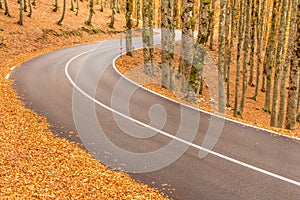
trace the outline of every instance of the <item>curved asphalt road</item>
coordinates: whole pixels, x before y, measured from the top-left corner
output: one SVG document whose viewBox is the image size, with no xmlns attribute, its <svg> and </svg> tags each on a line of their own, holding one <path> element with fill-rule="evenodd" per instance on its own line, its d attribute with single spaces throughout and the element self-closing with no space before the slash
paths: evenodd
<svg viewBox="0 0 300 200">
<path fill-rule="evenodd" d="M 163 126 L 163 131 L 175 136 L 178 129 L 181 128 L 187 133 L 193 129 L 193 124 L 198 126 L 195 139 L 187 134 L 183 135 L 194 144 L 202 145 L 208 130 L 218 131 L 217 127 L 209 127 L 211 120 L 221 120 L 216 117 L 178 104 L 163 98 L 141 88 L 137 88 L 134 84 L 121 77 L 112 67 L 112 61 L 119 53 L 119 41 L 113 40 L 96 44 L 75 46 L 71 48 L 59 50 L 30 60 L 14 71 L 13 76 L 18 93 L 23 97 L 26 105 L 46 117 L 52 126 L 52 130 L 60 136 L 79 143 L 83 142 L 93 154 L 103 162 L 115 168 L 123 168 L 122 163 L 117 161 L 121 156 L 107 148 L 105 143 L 100 146 L 93 146 L 94 142 L 98 144 L 97 132 L 98 128 L 92 118 L 96 116 L 97 120 L 97 126 L 101 127 L 107 138 L 119 147 L 136 153 L 151 152 L 171 143 L 171 138 L 159 134 L 147 139 L 138 139 L 125 134 L 116 123 L 116 114 L 96 104 L 84 96 L 82 92 L 109 107 L 124 113 L 126 106 L 130 109 L 130 116 L 148 125 L 150 121 L 148 114 L 151 107 L 158 108 L 164 107 L 165 111 L 161 115 L 167 118 L 164 125 L 159 121 L 152 119 L 156 127 Z M 153 172 L 129 174 L 134 178 L 153 187 L 157 187 L 166 194 L 175 199 L 263 199 L 294 200 L 300 198 L 300 146 L 299 141 L 276 135 L 226 120 L 221 135 L 213 151 L 229 157 L 242 163 L 231 162 L 219 156 L 210 154 L 203 159 L 199 159 L 199 149 L 191 147 L 178 159 L 170 165 Z M 136 123 L 124 118 L 122 128 L 137 130 Z M 181 110 L 194 118 L 185 117 L 190 123 L 179 126 L 181 121 L 180 116 Z M 71 78 L 82 91 L 75 89 L 65 75 L 65 67 L 69 61 L 69 65 L 67 71 Z M 161 162 L 159 157 L 150 161 L 154 164 Z M 252 166 L 256 170 L 242 166 L 244 162 Z M 136 49 L 140 44 L 137 38 L 134 45 Z M 68 131 L 74 131 L 75 135 L 68 136 Z M 96 112 L 90 113 L 89 108 L 93 108 Z M 130 93 L 129 103 L 125 100 Z M 89 53 L 81 53 L 97 49 Z M 131 88 L 135 92 L 130 94 Z M 266 171 L 261 172 L 258 168 Z M 149 130 L 144 129 L 147 134 Z M 173 147 L 174 151 L 178 150 Z"/>
</svg>

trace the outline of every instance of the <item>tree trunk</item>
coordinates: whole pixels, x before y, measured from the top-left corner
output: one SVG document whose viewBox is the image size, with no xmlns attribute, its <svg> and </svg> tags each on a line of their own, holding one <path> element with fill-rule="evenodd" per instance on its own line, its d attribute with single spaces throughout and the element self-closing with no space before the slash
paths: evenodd
<svg viewBox="0 0 300 200">
<path fill-rule="evenodd" d="M 115 8 L 116 4 L 116 0 L 112 0 L 112 10 L 111 21 L 109 25 L 110 28 L 114 28 L 115 14 L 116 13 Z"/>
<path fill-rule="evenodd" d="M 89 0 L 89 15 L 88 19 L 85 23 L 87 26 L 91 26 L 92 24 L 92 18 L 94 11 L 94 4 L 93 0 Z"/>
<path fill-rule="evenodd" d="M 250 43 L 251 47 L 250 52 L 250 61 L 249 59 L 250 67 L 249 81 L 248 84 L 251 87 L 255 86 L 254 85 L 253 81 L 254 79 L 254 63 L 255 45 L 256 41 L 255 40 L 255 27 L 257 26 L 256 22 L 255 9 L 255 0 L 251 0 L 251 22 Z"/>
<path fill-rule="evenodd" d="M 17 22 L 19 25 L 23 25 L 23 21 L 24 13 L 23 14 L 24 10 L 24 0 L 20 0 L 20 12 L 19 21 Z"/>
<path fill-rule="evenodd" d="M 181 43 L 180 58 L 179 67 L 182 71 L 182 91 L 185 99 L 189 101 L 192 101 L 194 97 L 194 93 L 191 87 L 188 83 L 190 76 L 193 59 L 193 35 L 192 26 L 193 28 L 195 22 L 193 18 L 193 14 L 194 0 L 183 0 L 182 3 L 181 21 L 182 23 L 182 38 Z"/>
<path fill-rule="evenodd" d="M 151 54 L 150 49 L 153 44 L 151 44 L 151 34 L 149 21 L 150 9 L 150 4 L 148 0 L 143 0 L 143 31 L 142 35 L 143 45 L 144 63 L 144 73 L 149 76 L 152 77 L 154 76 L 154 70 L 153 66 L 151 62 L 151 56 L 154 56 L 152 55 Z"/>
<path fill-rule="evenodd" d="M 3 9 L 2 2 L 2 0 L 0 0 L 0 9 Z"/>
<path fill-rule="evenodd" d="M 258 18 L 257 19 L 257 47 L 256 51 L 257 61 L 257 71 L 256 78 L 255 93 L 253 97 L 254 100 L 256 101 L 256 100 L 258 93 L 259 88 L 260 76 L 262 60 L 262 41 L 264 30 L 264 16 L 266 0 L 262 0 L 264 1 L 260 3 L 259 0 L 257 0 L 256 3 L 257 3 L 256 16 L 257 16 L 260 9 L 260 13 Z"/>
<path fill-rule="evenodd" d="M 228 0 L 227 3 L 227 14 L 225 20 L 225 44 L 225 67 L 227 74 L 225 75 L 226 77 L 226 88 L 227 86 L 226 93 L 226 107 L 230 107 L 230 72 L 231 54 L 231 50 L 233 47 L 233 33 L 234 29 L 233 28 L 235 15 L 235 11 L 234 9 L 236 4 L 236 0 L 233 0 L 232 4 L 230 0 Z M 230 27 L 231 25 L 231 29 Z"/>
<path fill-rule="evenodd" d="M 57 21 L 58 26 L 59 24 L 60 26 L 65 16 L 66 8 L 66 0 L 64 0 L 63 3 L 63 10 L 62 15 L 58 22 Z"/>
<path fill-rule="evenodd" d="M 71 5 L 70 8 L 71 11 L 74 11 L 74 4 L 73 0 L 70 0 Z"/>
<path fill-rule="evenodd" d="M 243 63 L 243 82 L 242 97 L 241 99 L 239 111 L 241 115 L 243 112 L 246 98 L 247 84 L 247 72 L 249 48 L 249 44 L 250 32 L 249 34 L 250 28 L 250 0 L 246 0 L 248 1 L 245 1 L 245 30 L 244 43 L 243 52 L 244 50 Z"/>
<path fill-rule="evenodd" d="M 224 63 L 225 57 L 225 36 L 224 32 L 225 28 L 225 22 L 226 4 L 227 0 L 221 0 L 220 3 L 220 14 L 219 18 L 220 20 L 219 24 L 218 41 L 218 110 L 220 113 L 224 113 L 225 111 L 225 103 L 224 84 L 224 73 L 225 75 L 224 69 L 225 61 Z"/>
<path fill-rule="evenodd" d="M 169 73 L 170 49 L 169 51 L 170 45 L 171 36 L 170 23 L 172 22 L 171 13 L 172 15 L 171 8 L 172 10 L 171 0 L 164 0 L 162 1 L 161 10 L 161 35 L 162 53 L 161 58 L 162 62 L 161 64 L 162 74 L 162 78 L 161 83 L 162 87 L 167 88 L 169 88 Z"/>
<path fill-rule="evenodd" d="M 293 0 L 292 8 L 293 8 L 292 12 L 291 25 L 292 32 L 293 34 L 289 37 L 293 37 L 292 54 L 291 64 L 290 71 L 289 87 L 288 96 L 287 111 L 285 128 L 290 130 L 294 130 L 296 127 L 296 120 L 298 112 L 297 109 L 298 92 L 299 82 L 299 73 L 300 43 L 300 25 L 299 27 L 300 21 L 300 5 L 297 0 Z"/>
<path fill-rule="evenodd" d="M 272 78 L 272 72 L 274 57 L 275 52 L 274 54 L 276 31 L 276 22 L 278 10 L 279 5 L 278 0 L 274 0 L 273 2 L 272 17 L 270 35 L 268 41 L 266 52 L 265 61 L 265 65 L 266 85 L 265 102 L 264 107 L 264 111 L 269 113 L 271 112 L 270 108 L 271 98 Z"/>
<path fill-rule="evenodd" d="M 242 9 L 243 11 L 243 1 L 240 1 L 239 8 L 239 18 L 238 33 L 239 31 L 238 38 L 237 56 L 236 72 L 235 89 L 235 94 L 234 111 L 234 117 L 238 117 L 237 116 L 239 113 L 238 108 L 239 92 L 239 88 L 240 82 L 239 84 L 240 74 L 240 70 L 241 54 L 243 39 L 244 28 Z"/>
<path fill-rule="evenodd" d="M 293 34 L 292 31 L 294 30 L 292 30 L 289 25 L 289 29 L 288 28 L 289 20 L 289 16 L 291 16 L 290 10 L 291 6 L 291 0 L 289 0 L 288 3 L 289 4 L 288 6 L 287 13 L 288 15 L 286 18 L 285 34 L 286 33 L 288 29 L 288 35 L 287 37 L 287 33 L 285 36 L 285 40 L 284 45 L 286 42 L 287 38 L 288 38 L 288 45 L 286 51 L 286 56 L 284 60 L 283 61 L 283 69 L 280 86 L 280 99 L 278 115 L 277 127 L 282 128 L 284 119 L 285 118 L 286 102 L 286 80 L 290 66 L 291 55 L 292 43 L 293 45 L 292 37 L 288 37 Z"/>
<path fill-rule="evenodd" d="M 277 126 L 277 121 L 278 101 L 278 94 L 280 79 L 281 78 L 282 64 L 281 62 L 283 58 L 283 54 L 285 38 L 285 29 L 286 23 L 285 25 L 287 14 L 289 13 L 286 13 L 287 8 L 287 1 L 289 0 L 282 0 L 282 4 L 280 12 L 281 13 L 280 20 L 277 49 L 275 65 L 275 72 L 273 88 L 272 105 L 271 115 L 270 126 Z"/>
<path fill-rule="evenodd" d="M 28 0 L 29 10 L 29 12 L 27 16 L 30 17 L 32 16 L 32 10 L 33 12 L 31 0 Z"/>
<path fill-rule="evenodd" d="M 11 17 L 11 15 L 9 11 L 8 2 L 8 0 L 4 0 L 5 6 L 5 10 L 4 15 L 9 16 L 7 17 Z"/>
<path fill-rule="evenodd" d="M 52 11 L 55 12 L 58 10 L 58 0 L 55 0 L 55 3 L 54 3 Z"/>
<path fill-rule="evenodd" d="M 215 1 L 213 0 L 211 2 L 211 8 L 210 10 L 212 11 L 211 16 L 212 14 L 211 18 L 212 20 L 210 24 L 211 24 L 211 28 L 210 33 L 211 31 L 210 38 L 210 43 L 209 47 L 212 51 L 213 50 L 214 36 L 214 18 L 215 12 L 214 14 L 215 8 Z"/>
<path fill-rule="evenodd" d="M 103 12 L 104 10 L 103 4 L 103 0 L 101 0 L 100 3 L 100 12 Z"/>
<path fill-rule="evenodd" d="M 126 0 L 126 16 L 125 14 L 126 20 L 126 50 L 126 54 L 130 56 L 133 56 L 132 38 L 132 18 L 133 4 L 133 0 Z"/>
<path fill-rule="evenodd" d="M 141 7 L 140 4 L 140 0 L 136 0 L 136 27 L 140 26 L 139 25 L 140 17 L 140 11 Z"/>
<path fill-rule="evenodd" d="M 211 18 L 210 11 L 210 1 L 208 0 L 201 0 L 199 6 L 199 23 L 198 30 L 197 41 L 194 46 L 194 53 L 193 64 L 189 81 L 196 95 L 200 93 L 201 86 L 203 81 L 203 77 L 202 75 L 203 73 L 204 59 L 206 52 L 205 46 L 207 42 L 210 35 L 210 16 Z"/>
</svg>

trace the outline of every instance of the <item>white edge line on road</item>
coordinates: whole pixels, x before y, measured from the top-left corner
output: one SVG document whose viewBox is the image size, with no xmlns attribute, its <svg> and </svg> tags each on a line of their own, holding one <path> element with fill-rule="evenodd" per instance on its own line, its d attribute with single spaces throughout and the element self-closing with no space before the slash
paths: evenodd
<svg viewBox="0 0 300 200">
<path fill-rule="evenodd" d="M 5 77 L 5 79 L 9 80 L 10 76 L 10 74 L 7 74 Z"/>
<path fill-rule="evenodd" d="M 150 129 L 170 138 L 183 143 L 190 146 L 216 156 L 223 159 L 231 162 L 245 167 L 253 170 L 270 176 L 289 183 L 293 184 L 297 186 L 300 186 L 300 182 L 284 177 L 279 175 L 260 168 L 254 166 L 240 161 L 213 151 L 202 147 L 198 145 L 184 140 L 168 133 L 155 128 L 148 125 L 124 114 L 117 111 L 109 107 L 90 96 L 86 93 L 80 88 L 78 87 L 69 74 L 68 71 L 69 66 L 72 61 L 85 54 L 95 51 L 95 49 L 87 51 L 86 51 L 75 56 L 68 61 L 65 67 L 65 74 L 68 79 L 75 89 L 77 90 L 83 95 L 95 103 L 104 108 L 119 115 L 140 125 Z M 115 57 L 114 62 L 116 59 Z"/>
<path fill-rule="evenodd" d="M 183 103 L 179 102 L 160 94 L 153 91 L 143 86 L 142 86 L 128 78 L 123 74 L 116 68 L 116 60 L 120 57 L 126 54 L 126 52 L 123 52 L 122 54 L 116 57 L 113 61 L 113 67 L 116 72 L 123 78 L 135 85 L 149 92 L 168 100 L 185 106 L 194 110 L 199 111 L 206 114 L 223 119 L 234 123 L 253 128 L 259 130 L 263 131 L 276 135 L 282 136 L 287 138 L 296 140 L 300 141 L 300 138 L 299 138 L 292 136 L 285 135 L 271 130 L 255 126 L 238 121 L 233 119 L 224 117 L 210 112 L 205 111 Z M 143 48 L 138 48 L 134 50 L 138 50 Z"/>
</svg>

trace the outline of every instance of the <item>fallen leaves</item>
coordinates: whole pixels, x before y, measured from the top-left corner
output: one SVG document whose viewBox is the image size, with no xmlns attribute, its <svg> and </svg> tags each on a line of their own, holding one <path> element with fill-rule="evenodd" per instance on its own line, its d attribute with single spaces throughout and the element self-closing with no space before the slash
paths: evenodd
<svg viewBox="0 0 300 200">
<path fill-rule="evenodd" d="M 19 11 L 17 2 L 10 2 L 11 13 L 14 17 L 10 18 L 3 16 L 0 22 L 0 27 L 4 29 L 0 33 L 0 43 L 5 43 L 0 48 L 0 169 L 0 199 L 166 199 L 158 191 L 135 181 L 127 174 L 110 170 L 77 145 L 61 138 L 55 138 L 48 128 L 47 120 L 25 107 L 11 86 L 12 80 L 5 79 L 6 75 L 11 73 L 12 66 L 16 66 L 33 57 L 64 47 L 80 43 L 88 43 L 102 40 L 112 35 L 100 33 L 91 35 L 81 29 L 85 21 L 88 7 L 81 3 L 79 15 L 76 19 L 73 13 L 68 12 L 65 20 L 62 26 L 56 26 L 55 23 L 61 13 L 51 13 L 51 3 L 47 1 L 39 1 L 32 18 L 25 18 L 25 24 L 22 28 L 14 22 Z M 96 20 L 99 15 L 98 11 L 95 16 L 95 27 L 99 27 L 104 31 L 109 20 L 110 11 L 106 10 L 100 17 L 106 20 Z M 125 20 L 117 14 L 116 28 L 122 29 Z M 75 134 L 73 132 L 69 132 L 70 137 Z M 67 37 L 59 36 L 66 33 Z M 56 36 L 53 32 L 61 34 Z M 0 10 L 2 16 L 4 10 Z M 44 30 L 54 30 L 49 32 Z"/>
</svg>

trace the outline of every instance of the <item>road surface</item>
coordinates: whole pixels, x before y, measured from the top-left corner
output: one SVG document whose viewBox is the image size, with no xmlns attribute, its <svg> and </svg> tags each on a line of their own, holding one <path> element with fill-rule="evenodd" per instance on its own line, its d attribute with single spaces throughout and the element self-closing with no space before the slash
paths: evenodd
<svg viewBox="0 0 300 200">
<path fill-rule="evenodd" d="M 300 198 L 300 146 L 299 141 L 270 133 L 265 131 L 228 120 L 224 120 L 210 114 L 184 106 L 154 94 L 136 85 L 120 76 L 113 67 L 113 59 L 120 54 L 120 40 L 111 40 L 95 44 L 81 45 L 56 51 L 33 59 L 25 63 L 14 71 L 12 76 L 15 80 L 14 85 L 28 107 L 45 116 L 51 124 L 51 129 L 59 136 L 83 144 L 97 159 L 113 168 L 129 171 L 133 178 L 152 187 L 156 187 L 173 199 L 231 199 L 263 199 L 294 200 Z M 205 149 L 200 150 L 208 133 L 214 137 L 213 141 L 217 142 L 210 153 L 203 158 L 199 158 L 199 152 L 206 154 Z M 140 47 L 141 42 L 135 39 L 135 48 Z M 69 138 L 68 131 L 73 131 L 76 133 Z M 148 128 L 142 127 L 143 124 L 151 124 Z M 127 157 L 125 152 L 135 152 Z M 159 133 L 155 134 L 155 129 L 162 129 Z M 170 164 L 164 164 L 170 157 Z M 160 150 L 167 146 L 166 152 Z M 126 114 L 128 108 L 130 114 Z"/>
</svg>

